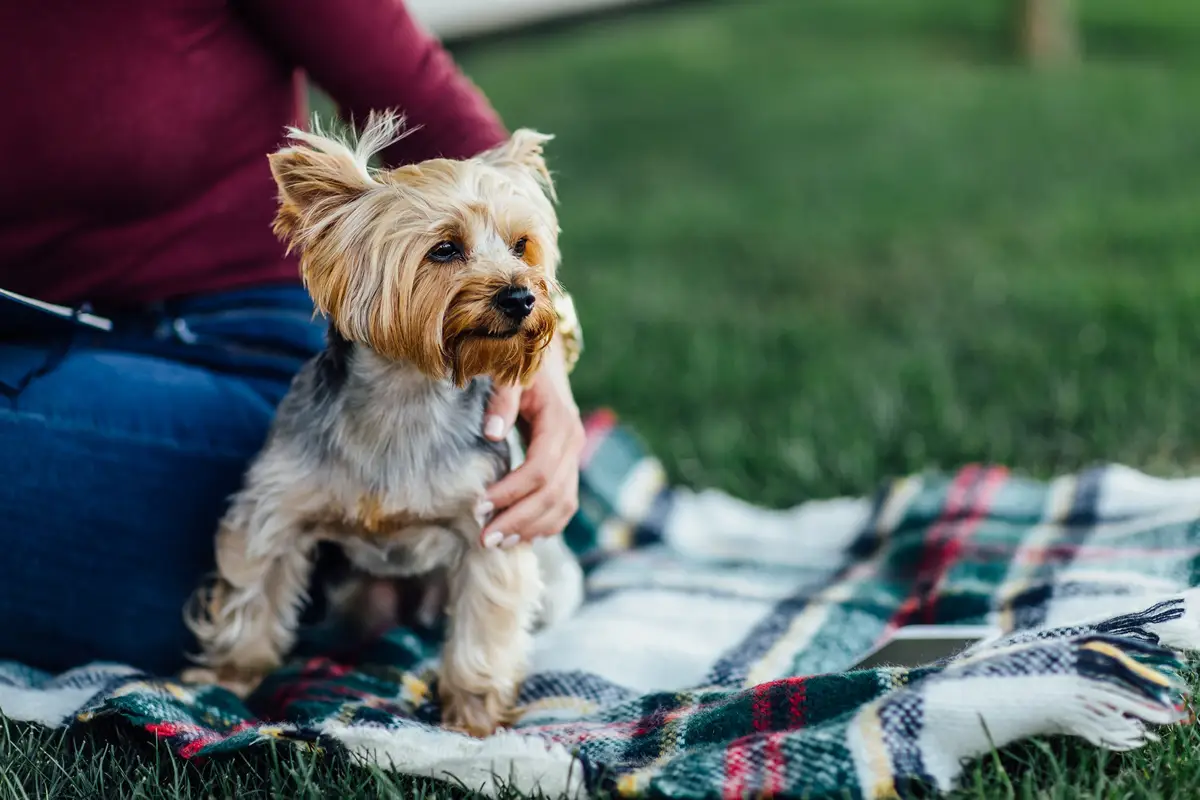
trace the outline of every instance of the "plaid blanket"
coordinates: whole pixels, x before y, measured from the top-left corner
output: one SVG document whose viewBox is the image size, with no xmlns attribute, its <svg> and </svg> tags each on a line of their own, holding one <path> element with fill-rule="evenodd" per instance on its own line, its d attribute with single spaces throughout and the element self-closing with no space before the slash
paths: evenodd
<svg viewBox="0 0 1200 800">
<path fill-rule="evenodd" d="M 737 798 L 747 796 L 886 797 L 918 783 L 952 789 L 965 761 L 1027 736 L 1065 733 L 1114 750 L 1137 747 L 1152 736 L 1151 727 L 1184 720 L 1181 653 L 1200 645 L 1200 594 L 1192 590 L 1200 564 L 1200 480 L 1160 480 L 1114 465 L 1040 483 L 983 465 L 889 481 L 872 497 L 818 501 L 779 511 L 756 508 L 723 494 L 668 487 L 658 463 L 606 414 L 591 419 L 580 514 L 566 535 L 588 566 L 588 601 L 577 617 L 541 634 L 514 728 L 481 741 L 441 729 L 433 682 L 437 638 L 419 630 L 396 630 L 359 653 L 302 655 L 269 679 L 245 705 L 218 688 L 190 686 L 116 665 L 94 664 L 54 677 L 12 664 L 0 664 L 0 711 L 10 717 L 58 727 L 114 718 L 165 740 L 183 758 L 213 757 L 274 741 L 343 758 L 366 760 L 403 773 L 449 778 L 493 795 L 504 785 L 553 795 L 608 792 L 630 797 Z M 915 669 L 847 670 L 893 630 L 911 624 L 992 623 L 1005 633 L 953 659 Z"/>
</svg>

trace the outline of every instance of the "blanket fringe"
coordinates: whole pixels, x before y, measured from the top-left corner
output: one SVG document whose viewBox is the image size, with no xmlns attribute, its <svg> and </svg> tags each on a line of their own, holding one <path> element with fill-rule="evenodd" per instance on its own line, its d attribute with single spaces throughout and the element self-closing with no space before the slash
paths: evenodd
<svg viewBox="0 0 1200 800">
<path fill-rule="evenodd" d="M 1106 613 L 1091 618 L 1060 620 L 1055 626 L 1029 630 L 1021 629 L 972 645 L 965 653 L 970 656 L 977 654 L 988 655 L 1037 642 L 1074 639 L 1091 635 L 1102 635 L 1138 641 L 1179 651 L 1200 651 L 1200 587 L 1167 596 L 1132 596 L 1105 599 Z"/>
<path fill-rule="evenodd" d="M 1175 601 L 1175 608 L 1179 611 L 1167 618 L 1152 620 L 1147 624 L 1147 629 L 1157 636 L 1158 641 L 1167 647 L 1177 650 L 1190 651 L 1200 649 L 1200 588 L 1193 588 L 1181 594 Z"/>
<path fill-rule="evenodd" d="M 1087 636 L 1072 640 L 1033 642 L 972 658 L 888 695 L 859 711 L 852 723 L 849 738 L 861 786 L 887 787 L 902 777 L 918 778 L 947 791 L 954 789 L 966 763 L 1012 742 L 1040 735 L 1071 735 L 1111 750 L 1131 750 L 1157 738 L 1148 728 L 1187 720 L 1183 699 L 1187 687 L 1173 674 L 1181 661 L 1172 651 L 1141 641 L 1104 636 Z M 1049 665 L 1040 673 L 1029 671 L 1029 664 Z M 908 729 L 920 719 L 919 735 Z"/>
</svg>

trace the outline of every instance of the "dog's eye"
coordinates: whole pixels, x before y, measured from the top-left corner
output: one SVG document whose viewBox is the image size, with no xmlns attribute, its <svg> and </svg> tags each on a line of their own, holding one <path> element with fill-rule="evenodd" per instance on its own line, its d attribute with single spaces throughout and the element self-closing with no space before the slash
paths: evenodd
<svg viewBox="0 0 1200 800">
<path fill-rule="evenodd" d="M 515 256 L 519 258 L 523 258 L 525 254 L 528 241 L 527 237 L 522 237 L 516 241 L 512 248 L 512 251 Z"/>
<path fill-rule="evenodd" d="M 462 257 L 462 252 L 460 248 L 456 243 L 449 241 L 438 242 L 429 252 L 427 257 L 434 262 L 448 262 Z"/>
</svg>

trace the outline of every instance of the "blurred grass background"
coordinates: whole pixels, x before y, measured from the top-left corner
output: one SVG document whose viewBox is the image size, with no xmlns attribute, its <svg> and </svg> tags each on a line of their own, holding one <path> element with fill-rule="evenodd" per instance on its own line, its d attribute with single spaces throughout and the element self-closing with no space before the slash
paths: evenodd
<svg viewBox="0 0 1200 800">
<path fill-rule="evenodd" d="M 583 406 L 610 405 L 643 433 L 680 481 L 725 488 L 754 500 L 779 505 L 812 496 L 869 491 L 885 475 L 976 460 L 999 461 L 1038 475 L 1114 459 L 1165 473 L 1197 465 L 1200 421 L 1190 410 L 1199 386 L 1200 328 L 1193 321 L 1200 288 L 1200 147 L 1200 4 L 1187 0 L 1087 0 L 1081 7 L 1084 62 L 1080 68 L 1041 75 L 1013 60 L 1009 1 L 762 0 L 742 3 L 689 2 L 572 29 L 567 35 L 515 37 L 459 51 L 463 65 L 513 125 L 533 126 L 558 135 L 548 151 L 561 188 L 565 284 L 576 293 L 590 345 L 574 383 Z"/>
<path fill-rule="evenodd" d="M 558 135 L 548 151 L 561 191 L 565 282 L 577 297 L 589 345 L 574 381 L 581 406 L 611 406 L 642 433 L 678 480 L 777 505 L 838 493 L 864 494 L 887 475 L 987 459 L 1039 476 L 1111 459 L 1166 474 L 1200 469 L 1200 421 L 1191 411 L 1200 391 L 1200 327 L 1194 322 L 1200 291 L 1200 6 L 1193 0 L 1080 0 L 1083 63 L 1074 68 L 1039 73 L 1014 61 L 1009 1 L 1003 0 L 692 0 L 638 13 L 456 47 L 459 59 L 513 126 L 532 126 Z M 137 749 L 0 725 L 0 797 L 437 797 L 447 788 L 265 751 L 253 759 L 185 765 L 151 744 Z M 1162 743 L 1123 757 L 1061 743 L 1027 743 L 972 768 L 962 798 L 1196 797 L 1200 792 L 1200 736 L 1193 727 L 1168 730 Z"/>
</svg>

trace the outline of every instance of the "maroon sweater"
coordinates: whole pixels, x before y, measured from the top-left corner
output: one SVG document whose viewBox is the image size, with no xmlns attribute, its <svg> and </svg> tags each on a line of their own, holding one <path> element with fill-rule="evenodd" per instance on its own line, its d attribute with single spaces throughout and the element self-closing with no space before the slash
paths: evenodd
<svg viewBox="0 0 1200 800">
<path fill-rule="evenodd" d="M 286 125 L 305 123 L 304 74 L 332 95 L 342 109 L 361 120 L 370 109 L 398 108 L 418 130 L 384 155 L 395 164 L 437 156 L 468 157 L 500 141 L 506 133 L 496 114 L 434 39 L 419 27 L 397 0 L 16 0 L 0 3 L 0 286 L 51 301 L 121 305 L 263 283 L 296 282 L 298 269 L 269 230 L 277 201 L 266 155 L 280 144 Z"/>
</svg>

